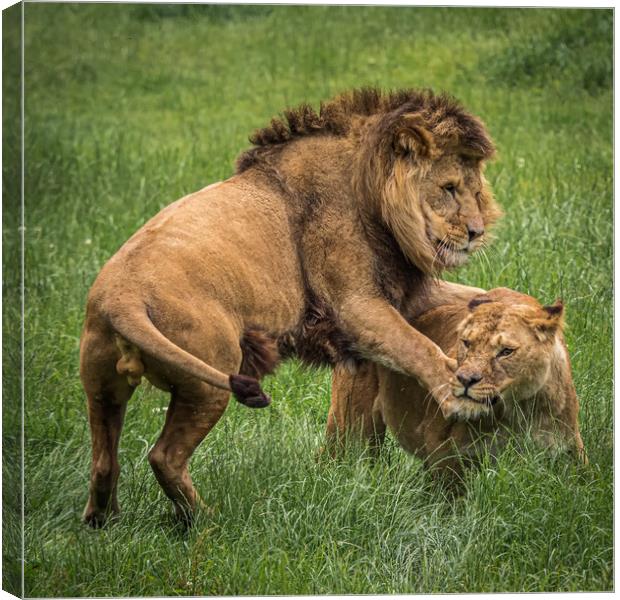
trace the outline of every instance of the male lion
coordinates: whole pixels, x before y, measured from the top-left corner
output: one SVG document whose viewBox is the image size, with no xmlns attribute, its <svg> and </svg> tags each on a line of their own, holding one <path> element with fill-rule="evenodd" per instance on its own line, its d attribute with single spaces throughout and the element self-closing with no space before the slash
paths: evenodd
<svg viewBox="0 0 620 600">
<path fill-rule="evenodd" d="M 186 466 L 192 453 L 225 411 L 231 390 L 243 404 L 259 408 L 269 403 L 257 380 L 273 370 L 278 360 L 294 354 L 311 363 L 334 363 L 366 358 L 418 378 L 432 392 L 446 414 L 463 409 L 445 390 L 454 366 L 437 345 L 411 327 L 401 315 L 423 300 L 432 274 L 461 264 L 484 243 L 487 228 L 500 214 L 481 171 L 495 150 L 483 124 L 448 96 L 410 90 L 387 93 L 367 89 L 346 93 L 322 105 L 319 114 L 305 104 L 251 136 L 255 147 L 240 155 L 235 176 L 174 202 L 149 221 L 106 263 L 90 291 L 81 345 L 81 377 L 88 399 L 93 452 L 89 499 L 83 516 L 86 522 L 99 526 L 109 512 L 117 512 L 118 443 L 127 401 L 143 376 L 172 396 L 162 434 L 148 455 L 150 464 L 179 516 L 189 518 L 198 499 Z"/>
<path fill-rule="evenodd" d="M 578 426 L 578 401 L 572 380 L 570 362 L 562 332 L 563 305 L 560 301 L 544 307 L 531 297 L 505 288 L 497 288 L 486 293 L 482 290 L 443 282 L 441 287 L 445 303 L 423 313 L 413 319 L 414 326 L 457 360 L 458 367 L 451 383 L 452 393 L 464 403 L 460 421 L 445 418 L 430 399 L 427 390 L 414 379 L 367 362 L 355 374 L 340 366 L 334 372 L 327 435 L 329 444 L 343 443 L 346 434 L 368 441 L 376 450 L 382 442 L 387 425 L 404 449 L 423 459 L 429 466 L 458 473 L 464 457 L 472 458 L 484 444 L 494 451 L 505 443 L 508 434 L 529 430 L 536 442 L 547 448 L 565 448 L 574 451 L 585 461 L 585 453 Z"/>
</svg>

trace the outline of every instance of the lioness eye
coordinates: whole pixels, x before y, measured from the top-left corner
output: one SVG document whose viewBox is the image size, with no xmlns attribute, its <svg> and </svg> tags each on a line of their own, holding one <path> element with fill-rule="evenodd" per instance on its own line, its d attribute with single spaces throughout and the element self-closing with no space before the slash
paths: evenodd
<svg viewBox="0 0 620 600">
<path fill-rule="evenodd" d="M 456 188 L 454 184 L 449 184 L 443 187 L 443 190 L 447 192 L 454 197 L 456 193 Z"/>
<path fill-rule="evenodd" d="M 472 343 L 468 340 L 463 339 L 461 340 L 463 344 L 466 348 L 469 348 L 471 344 Z"/>
<path fill-rule="evenodd" d="M 505 357 L 511 355 L 514 351 L 514 349 L 510 348 L 503 348 L 497 355 L 497 357 Z"/>
</svg>

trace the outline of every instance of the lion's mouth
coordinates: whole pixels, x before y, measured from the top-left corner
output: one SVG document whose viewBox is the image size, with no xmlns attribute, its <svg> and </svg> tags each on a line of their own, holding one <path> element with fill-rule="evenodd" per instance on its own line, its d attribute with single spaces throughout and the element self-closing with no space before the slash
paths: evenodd
<svg viewBox="0 0 620 600">
<path fill-rule="evenodd" d="M 457 254 L 470 254 L 476 251 L 480 247 L 482 238 L 477 238 L 473 240 L 462 239 L 459 241 L 451 240 L 445 238 L 441 239 L 431 235 L 431 239 L 435 247 L 438 252 L 449 252 Z"/>
<path fill-rule="evenodd" d="M 435 244 L 436 253 L 440 260 L 445 264 L 451 266 L 451 265 L 458 266 L 466 262 L 471 254 L 471 250 L 466 246 L 462 248 L 455 247 L 452 243 L 438 240 Z"/>
</svg>

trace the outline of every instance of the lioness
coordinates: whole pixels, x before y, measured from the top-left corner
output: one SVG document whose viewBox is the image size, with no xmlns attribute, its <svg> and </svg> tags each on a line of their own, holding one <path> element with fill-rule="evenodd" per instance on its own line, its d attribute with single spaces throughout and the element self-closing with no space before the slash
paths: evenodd
<svg viewBox="0 0 620 600">
<path fill-rule="evenodd" d="M 279 359 L 295 354 L 308 362 L 331 364 L 365 358 L 418 378 L 431 391 L 446 415 L 463 410 L 466 403 L 451 398 L 447 386 L 454 364 L 437 345 L 412 327 L 401 315 L 424 301 L 431 274 L 463 263 L 483 243 L 499 212 L 483 175 L 483 166 L 495 150 L 482 122 L 445 95 L 409 90 L 387 93 L 369 89 L 346 93 L 322 105 L 319 114 L 304 104 L 250 137 L 255 146 L 239 157 L 235 176 L 174 202 L 149 221 L 104 265 L 89 294 L 80 350 L 80 371 L 88 402 L 93 451 L 89 499 L 83 517 L 91 525 L 101 525 L 109 512 L 117 512 L 116 485 L 119 473 L 117 449 L 127 401 L 143 376 L 172 396 L 162 434 L 150 452 L 149 461 L 158 480 L 180 517 L 188 518 L 198 499 L 186 466 L 192 453 L 225 411 L 231 390 L 244 405 L 261 408 L 269 403 L 257 380 L 273 370 Z"/>
<path fill-rule="evenodd" d="M 585 461 L 585 453 L 578 426 L 578 401 L 572 380 L 570 362 L 562 332 L 563 307 L 561 302 L 543 307 L 532 297 L 504 288 L 498 288 L 485 293 L 480 289 L 443 283 L 442 290 L 446 303 L 423 313 L 413 320 L 414 326 L 457 360 L 458 367 L 451 382 L 452 394 L 464 402 L 461 422 L 445 418 L 430 398 L 427 390 L 414 379 L 367 362 L 355 374 L 342 367 L 334 371 L 332 386 L 332 402 L 328 419 L 327 436 L 331 444 L 342 442 L 345 435 L 360 436 L 376 447 L 382 443 L 387 426 L 404 449 L 423 459 L 429 466 L 459 472 L 463 457 L 472 457 L 484 443 L 494 451 L 504 443 L 508 434 L 528 430 L 539 444 L 545 447 L 572 449 Z"/>
</svg>

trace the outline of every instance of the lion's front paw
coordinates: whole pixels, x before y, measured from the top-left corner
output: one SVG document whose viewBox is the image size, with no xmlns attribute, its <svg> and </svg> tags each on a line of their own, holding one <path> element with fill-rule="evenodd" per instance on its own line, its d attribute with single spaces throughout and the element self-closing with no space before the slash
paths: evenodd
<svg viewBox="0 0 620 600">
<path fill-rule="evenodd" d="M 491 414 L 491 408 L 488 404 L 475 401 L 458 398 L 451 395 L 440 404 L 443 416 L 447 419 L 451 420 L 466 421 L 474 421 Z"/>
</svg>

